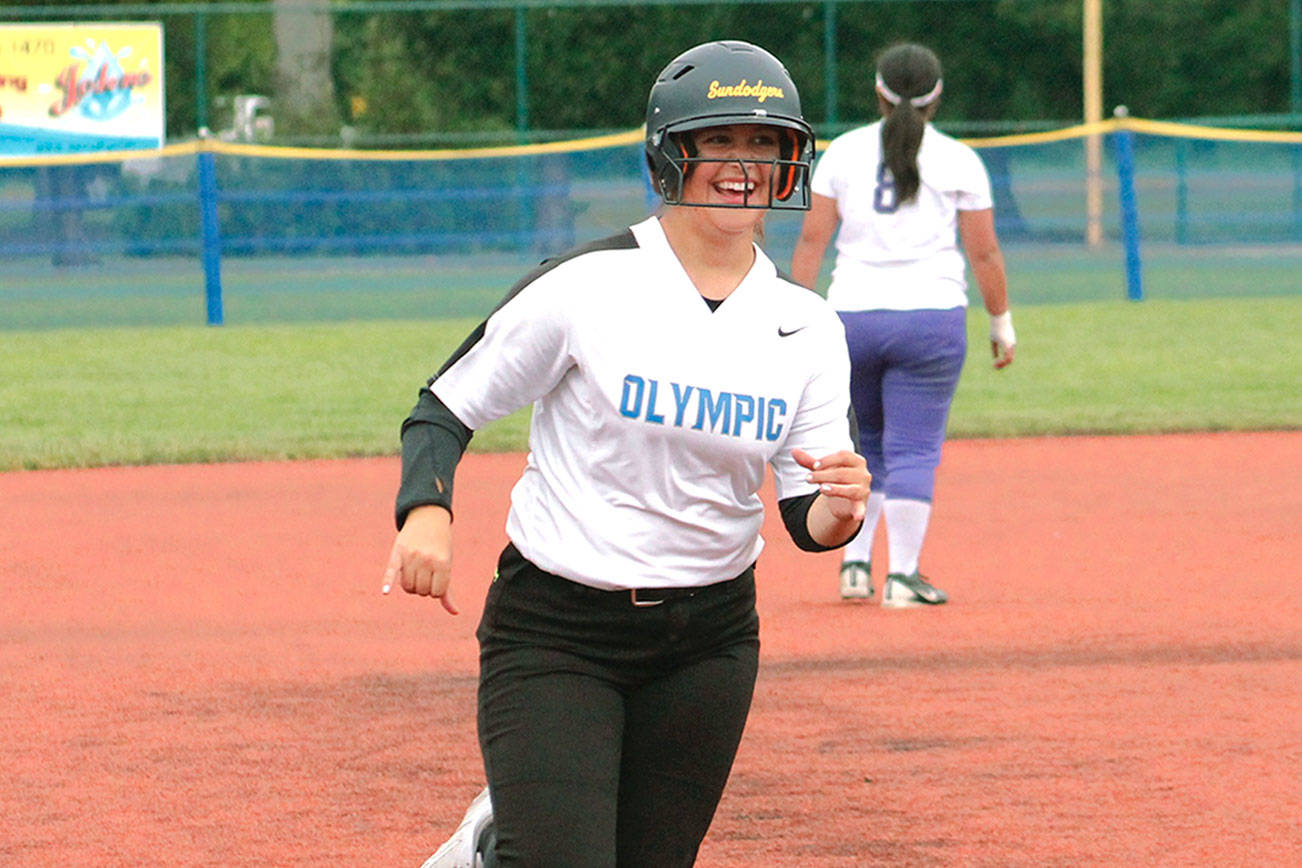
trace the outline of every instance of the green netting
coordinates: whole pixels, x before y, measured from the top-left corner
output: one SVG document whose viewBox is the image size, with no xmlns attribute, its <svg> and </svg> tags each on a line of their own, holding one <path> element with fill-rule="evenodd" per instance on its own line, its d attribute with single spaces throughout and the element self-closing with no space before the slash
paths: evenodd
<svg viewBox="0 0 1302 868">
<path fill-rule="evenodd" d="M 337 152 L 210 145 L 180 146 L 149 154 L 0 162 L 0 328 L 204 322 L 206 293 L 220 288 L 226 323 L 336 319 L 483 316 L 527 267 L 576 243 L 596 239 L 644 217 L 656 206 L 646 183 L 639 135 L 633 133 L 605 140 L 474 152 Z M 1125 225 L 1120 217 L 1117 135 L 1132 135 L 1143 291 L 1150 298 L 1302 292 L 1302 135 L 1268 140 L 1195 130 L 1174 135 L 1110 124 L 1098 134 L 1097 213 L 1090 213 L 1089 131 L 975 141 L 992 174 L 999 234 L 1005 249 L 1015 304 L 1125 298 Z M 781 268 L 789 263 L 802 215 L 776 212 L 767 217 L 765 247 Z M 207 245 L 221 267 L 206 274 L 200 160 L 214 161 L 216 220 Z"/>
</svg>

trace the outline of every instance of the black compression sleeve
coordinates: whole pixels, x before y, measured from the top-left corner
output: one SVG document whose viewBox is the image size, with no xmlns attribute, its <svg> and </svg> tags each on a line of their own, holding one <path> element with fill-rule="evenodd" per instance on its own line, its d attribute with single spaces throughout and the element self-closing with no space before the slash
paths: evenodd
<svg viewBox="0 0 1302 868">
<path fill-rule="evenodd" d="M 779 508 L 787 531 L 799 549 L 806 551 L 817 552 L 833 550 L 842 547 L 848 543 L 849 539 L 840 544 L 829 546 L 819 543 L 813 539 L 808 530 L 808 513 L 819 492 L 814 492 L 809 494 L 779 500 Z M 859 444 L 859 432 L 854 407 L 850 406 L 847 412 L 851 443 Z"/>
<path fill-rule="evenodd" d="M 785 525 L 794 543 L 803 551 L 816 552 L 830 551 L 842 547 L 845 543 L 830 546 L 819 543 L 809 533 L 807 521 L 808 512 L 819 492 L 813 492 L 808 494 L 780 500 L 778 505 Z"/>
<path fill-rule="evenodd" d="M 427 388 L 422 388 L 416 405 L 403 423 L 401 431 L 402 455 L 402 473 L 395 511 L 396 525 L 401 529 L 409 512 L 417 506 L 438 505 L 451 511 L 453 481 L 456 467 L 473 433 Z"/>
</svg>

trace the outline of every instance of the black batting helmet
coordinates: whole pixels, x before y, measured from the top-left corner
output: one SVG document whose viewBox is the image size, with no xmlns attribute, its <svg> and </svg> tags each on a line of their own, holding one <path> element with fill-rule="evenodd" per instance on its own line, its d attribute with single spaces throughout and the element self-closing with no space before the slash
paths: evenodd
<svg viewBox="0 0 1302 868">
<path fill-rule="evenodd" d="M 664 68 L 651 89 L 647 110 L 645 150 L 653 185 L 667 204 L 697 204 L 682 202 L 682 186 L 689 166 L 698 161 L 689 132 L 699 129 L 734 124 L 756 124 L 780 128 L 780 158 L 771 162 L 774 170 L 768 202 L 721 207 L 743 207 L 805 210 L 809 208 L 808 180 L 815 146 L 811 126 L 803 119 L 798 92 L 783 64 L 769 52 L 755 45 L 739 41 L 717 41 L 699 45 L 679 55 Z"/>
</svg>

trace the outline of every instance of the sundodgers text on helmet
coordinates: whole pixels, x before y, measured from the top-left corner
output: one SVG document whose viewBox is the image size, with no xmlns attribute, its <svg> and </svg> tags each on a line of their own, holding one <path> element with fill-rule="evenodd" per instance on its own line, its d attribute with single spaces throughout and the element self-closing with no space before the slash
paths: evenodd
<svg viewBox="0 0 1302 868">
<path fill-rule="evenodd" d="M 706 162 L 696 157 L 690 131 L 731 124 L 757 124 L 780 128 L 782 145 L 779 160 L 772 161 L 773 177 L 768 201 L 710 207 L 739 207 L 807 210 L 810 204 L 808 183 L 814 148 L 813 131 L 802 115 L 798 91 L 784 66 L 776 57 L 758 46 L 740 41 L 716 41 L 693 47 L 670 62 L 658 76 L 648 99 L 645 149 L 653 186 L 668 205 L 705 205 L 682 201 L 683 182 L 693 163 Z"/>
</svg>

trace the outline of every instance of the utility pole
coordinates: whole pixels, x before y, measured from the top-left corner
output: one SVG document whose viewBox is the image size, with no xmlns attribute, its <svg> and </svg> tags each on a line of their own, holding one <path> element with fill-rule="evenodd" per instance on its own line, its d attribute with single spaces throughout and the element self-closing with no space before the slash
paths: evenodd
<svg viewBox="0 0 1302 868">
<path fill-rule="evenodd" d="M 1102 0 L 1083 0 L 1083 89 L 1084 123 L 1089 124 L 1101 123 L 1103 119 L 1102 76 Z M 1102 137 L 1097 133 L 1091 133 L 1085 138 L 1086 155 L 1087 245 L 1097 247 L 1102 241 L 1102 212 L 1101 173 Z"/>
</svg>

